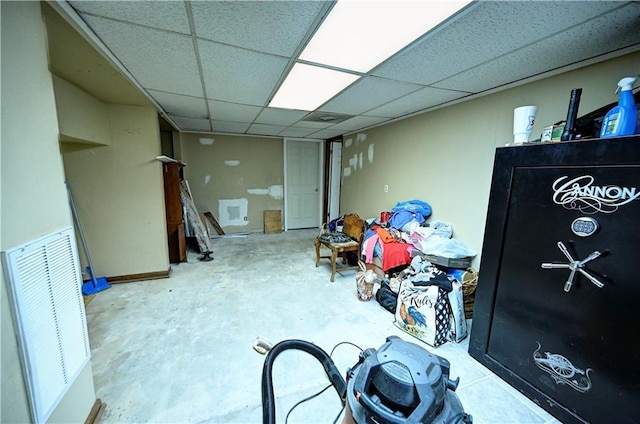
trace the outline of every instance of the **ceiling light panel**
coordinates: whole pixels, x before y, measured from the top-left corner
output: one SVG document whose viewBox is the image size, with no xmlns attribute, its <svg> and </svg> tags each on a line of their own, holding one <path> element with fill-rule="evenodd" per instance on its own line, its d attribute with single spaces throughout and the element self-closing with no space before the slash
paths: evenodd
<svg viewBox="0 0 640 424">
<path fill-rule="evenodd" d="M 406 115 L 419 110 L 425 109 L 470 95 L 470 93 L 427 87 L 412 93 L 388 103 L 375 109 L 368 111 L 367 115 L 392 118 Z"/>
<path fill-rule="evenodd" d="M 78 11 L 142 25 L 149 26 L 169 31 L 179 32 L 185 34 L 190 34 L 190 29 L 184 2 L 179 1 L 70 1 L 71 6 Z"/>
<path fill-rule="evenodd" d="M 372 75 L 428 85 L 454 74 L 461 72 L 544 38 L 550 34 L 549 30 L 555 28 L 560 31 L 619 6 L 621 2 L 617 2 L 539 1 L 501 1 L 497 2 L 482 1 L 474 3 L 445 26 L 405 51 L 373 70 Z M 489 31 L 488 28 L 500 28 L 500 31 Z"/>
<path fill-rule="evenodd" d="M 210 100 L 208 102 L 210 111 L 214 120 L 226 120 L 238 122 L 245 122 L 249 123 L 253 122 L 262 109 L 261 107 L 255 106 L 244 105 L 233 103 Z"/>
<path fill-rule="evenodd" d="M 373 77 L 363 77 L 347 89 L 331 100 L 320 108 L 321 111 L 335 112 L 354 115 L 359 114 L 414 91 L 419 90 L 422 86 L 414 84 Z"/>
<path fill-rule="evenodd" d="M 271 107 L 303 110 L 310 111 L 314 110 L 336 94 L 357 80 L 360 77 L 356 75 L 299 63 L 296 63 L 293 67 L 269 105 Z"/>
<path fill-rule="evenodd" d="M 86 21 L 91 28 L 105 43 L 124 65 L 136 78 L 141 85 L 148 89 L 155 89 L 200 97 L 204 97 L 193 46 L 191 38 L 187 36 L 91 16 L 85 16 Z"/>
<path fill-rule="evenodd" d="M 190 116 L 196 118 L 208 118 L 207 107 L 204 99 L 200 98 L 169 93 L 162 92 L 154 90 L 148 90 L 149 94 L 157 101 L 168 114 L 172 114 L 186 116 Z"/>
<path fill-rule="evenodd" d="M 191 4 L 197 36 L 206 39 L 249 49 L 285 56 L 291 56 L 295 51 L 313 23 L 328 6 L 329 2 L 315 1 L 195 1 Z"/>
<path fill-rule="evenodd" d="M 300 56 L 303 60 L 366 73 L 381 62 L 412 42 L 469 3 L 468 1 L 338 1 Z"/>
<path fill-rule="evenodd" d="M 287 64 L 287 60 L 276 56 L 260 53 L 203 40 L 198 40 L 200 56 L 205 84 L 207 91 L 207 98 L 215 100 L 226 101 L 258 106 L 264 106 Z"/>
</svg>

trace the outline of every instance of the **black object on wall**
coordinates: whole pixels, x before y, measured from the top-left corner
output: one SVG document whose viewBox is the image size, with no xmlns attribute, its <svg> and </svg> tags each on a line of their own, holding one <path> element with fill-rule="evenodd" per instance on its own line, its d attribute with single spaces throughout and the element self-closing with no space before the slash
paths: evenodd
<svg viewBox="0 0 640 424">
<path fill-rule="evenodd" d="M 640 302 L 640 136 L 499 148 L 496 152 L 469 351 L 472 356 L 564 423 L 640 423 L 640 314 L 638 310 Z"/>
</svg>

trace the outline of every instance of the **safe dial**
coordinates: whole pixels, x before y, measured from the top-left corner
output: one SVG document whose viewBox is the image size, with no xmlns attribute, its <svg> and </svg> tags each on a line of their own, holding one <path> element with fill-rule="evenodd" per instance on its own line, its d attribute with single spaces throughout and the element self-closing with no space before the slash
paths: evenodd
<svg viewBox="0 0 640 424">
<path fill-rule="evenodd" d="M 585 264 L 601 256 L 601 251 L 594 251 L 584 259 L 580 261 L 574 259 L 562 241 L 560 241 L 556 244 L 569 261 L 568 263 L 542 263 L 541 267 L 545 269 L 570 269 L 570 274 L 564 286 L 564 291 L 569 292 L 573 284 L 576 272 L 578 272 L 583 275 L 599 288 L 604 287 L 604 284 L 588 272 L 584 267 Z"/>
</svg>

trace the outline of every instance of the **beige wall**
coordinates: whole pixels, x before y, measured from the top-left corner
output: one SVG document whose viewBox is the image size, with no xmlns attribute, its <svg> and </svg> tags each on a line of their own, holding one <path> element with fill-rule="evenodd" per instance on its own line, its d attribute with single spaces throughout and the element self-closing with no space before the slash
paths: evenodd
<svg viewBox="0 0 640 424">
<path fill-rule="evenodd" d="M 219 135 L 207 136 L 195 134 L 181 134 L 181 149 L 182 159 L 187 165 L 184 169 L 184 174 L 189 183 L 196 206 L 201 214 L 207 210 L 217 217 L 225 232 L 230 233 L 263 231 L 263 210 L 283 210 L 283 198 L 276 195 L 278 188 L 283 186 L 283 139 Z M 225 225 L 224 217 L 219 215 L 219 203 L 220 199 L 246 199 L 248 204 L 246 225 Z M 213 144 L 209 145 L 200 142 L 200 138 L 214 138 Z M 237 166 L 230 166 L 224 161 L 238 161 Z M 267 194 L 258 194 L 267 190 Z"/>
<path fill-rule="evenodd" d="M 63 167 L 58 145 L 58 130 L 51 74 L 48 70 L 46 42 L 39 2 L 1 2 L 2 58 L 2 160 L 2 214 L 0 247 L 3 251 L 72 224 L 65 191 Z M 2 328 L 0 422 L 31 422 L 25 386 L 18 354 L 12 316 L 8 307 L 7 292 L 4 280 L 0 300 Z M 96 398 L 90 364 L 88 364 L 53 413 L 58 421 L 79 422 L 85 420 Z M 78 393 L 84 393 L 79 397 L 73 395 Z"/>
<path fill-rule="evenodd" d="M 78 143 L 63 143 L 62 147 L 67 180 L 70 184 L 94 267 L 94 275 L 111 277 L 167 271 L 169 267 L 164 204 L 164 192 L 161 163 L 155 159 L 160 153 L 160 143 L 157 113 L 152 107 L 105 105 L 109 125 L 110 145 L 97 147 Z"/>
<path fill-rule="evenodd" d="M 103 144 L 109 144 L 110 140 L 107 110 L 105 104 L 58 76 L 54 75 L 53 79 L 60 136 L 60 140 L 88 142 Z"/>
<path fill-rule="evenodd" d="M 377 217 L 381 211 L 389 210 L 399 201 L 418 199 L 428 202 L 434 208 L 431 220 L 438 219 L 451 223 L 456 237 L 479 253 L 473 265 L 479 266 L 495 148 L 512 142 L 513 108 L 531 103 L 539 107 L 531 139 L 539 138 L 543 127 L 566 118 L 570 93 L 573 88 L 583 88 L 579 116 L 590 112 L 616 100 L 614 93 L 618 79 L 627 75 L 637 75 L 639 71 L 640 53 L 634 53 L 614 60 L 576 70 L 417 116 L 366 131 L 366 142 L 345 147 L 343 155 L 343 167 L 347 166 L 349 158 L 362 152 L 365 158 L 362 169 L 352 170 L 350 177 L 344 177 L 341 198 L 341 213 L 354 211 L 365 217 Z M 369 150 L 373 149 L 373 161 L 367 161 Z M 382 191 L 385 184 L 389 184 L 389 193 Z M 355 133 L 344 138 L 355 140 Z"/>
</svg>

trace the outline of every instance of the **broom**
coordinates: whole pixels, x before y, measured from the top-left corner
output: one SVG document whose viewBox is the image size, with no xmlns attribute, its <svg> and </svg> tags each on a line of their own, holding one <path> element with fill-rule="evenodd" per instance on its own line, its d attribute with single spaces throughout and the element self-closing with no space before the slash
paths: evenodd
<svg viewBox="0 0 640 424">
<path fill-rule="evenodd" d="M 68 193 L 69 202 L 72 210 L 72 214 L 80 237 L 87 260 L 89 264 L 86 268 L 87 274 L 91 277 L 89 281 L 83 283 L 82 290 L 83 295 L 88 296 L 107 289 L 112 286 L 107 282 L 106 277 L 95 277 L 93 270 L 93 266 L 82 228 L 74 201 L 71 193 L 71 189 L 69 183 L 65 182 Z"/>
</svg>

